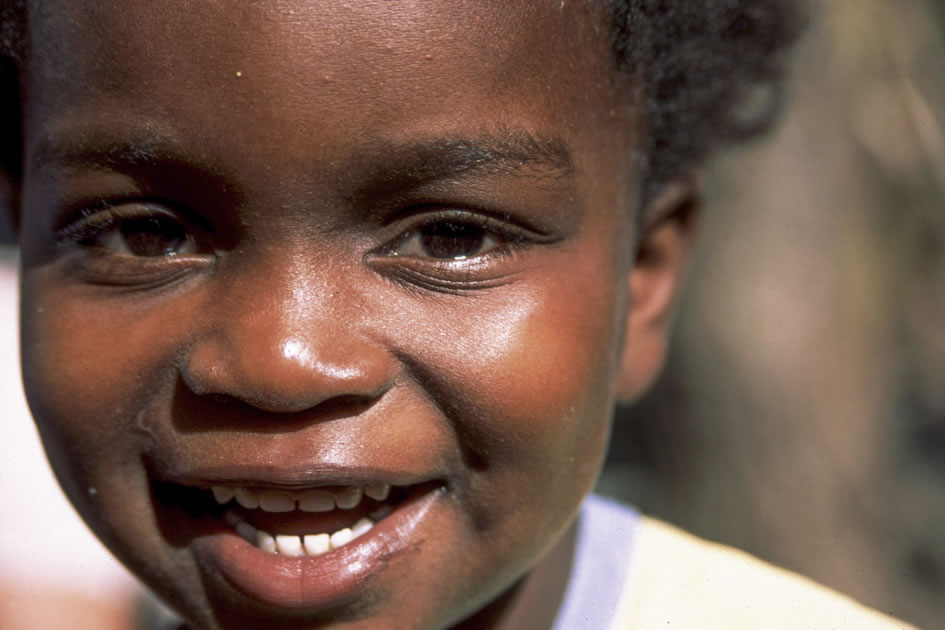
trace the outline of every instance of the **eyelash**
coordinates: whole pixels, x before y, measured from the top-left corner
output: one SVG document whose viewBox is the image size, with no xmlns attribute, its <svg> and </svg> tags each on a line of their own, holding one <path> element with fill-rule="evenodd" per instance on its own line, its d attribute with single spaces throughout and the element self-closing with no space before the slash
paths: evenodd
<svg viewBox="0 0 945 630">
<path fill-rule="evenodd" d="M 417 220 L 412 223 L 408 217 L 406 226 L 398 226 L 399 235 L 381 249 L 389 255 L 406 257 L 412 255 L 399 251 L 415 237 L 427 237 L 460 240 L 476 236 L 495 241 L 484 254 L 464 255 L 451 258 L 447 256 L 440 258 L 433 256 L 428 258 L 443 260 L 463 261 L 489 255 L 494 251 L 496 255 L 505 253 L 512 248 L 525 245 L 530 241 L 528 231 L 515 225 L 509 218 L 499 219 L 484 214 L 450 210 L 417 215 Z M 482 233 L 477 235 L 468 233 L 470 230 Z"/>
<path fill-rule="evenodd" d="M 180 218 L 175 212 L 164 209 L 161 205 L 143 201 L 125 202 L 120 206 L 104 202 L 98 205 L 84 208 L 66 222 L 64 226 L 56 229 L 56 242 L 88 247 L 94 247 L 89 241 L 102 236 L 110 230 L 121 227 L 124 222 L 154 218 L 167 219 L 188 228 L 188 223 Z M 132 212 L 122 211 L 122 206 L 132 206 L 137 209 Z"/>
<path fill-rule="evenodd" d="M 83 209 L 75 216 L 67 221 L 64 226 L 56 230 L 56 242 L 60 244 L 66 243 L 80 245 L 115 225 L 115 218 L 110 205 L 103 204 L 97 207 Z"/>
</svg>

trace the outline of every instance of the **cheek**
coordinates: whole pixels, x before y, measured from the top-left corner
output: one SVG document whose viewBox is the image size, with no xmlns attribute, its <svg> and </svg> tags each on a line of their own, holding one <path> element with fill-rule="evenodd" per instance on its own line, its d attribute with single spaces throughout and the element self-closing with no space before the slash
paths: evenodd
<svg viewBox="0 0 945 630">
<path fill-rule="evenodd" d="M 554 439 L 590 420 L 585 412 L 606 396 L 611 350 L 612 329 L 609 321 L 599 321 L 590 316 L 595 306 L 576 296 L 566 301 L 559 300 L 556 291 L 533 296 L 517 310 L 514 318 L 504 316 L 484 327 L 485 337 L 500 340 L 491 347 L 491 360 L 482 372 L 479 386 L 483 392 L 482 399 L 489 401 L 512 422 L 503 425 L 510 435 L 533 439 L 543 436 Z"/>
<path fill-rule="evenodd" d="M 442 310 L 436 322 L 437 332 L 414 342 L 443 381 L 441 387 L 450 397 L 461 441 L 492 471 L 523 473 L 532 479 L 567 479 L 582 496 L 596 476 L 608 435 L 619 332 L 615 283 L 598 269 L 594 284 L 576 282 L 581 273 L 544 273 L 540 280 L 530 280 L 491 295 L 469 297 L 463 308 Z"/>
<path fill-rule="evenodd" d="M 53 465 L 61 478 L 66 466 L 72 475 L 85 478 L 96 476 L 95 471 L 107 471 L 110 476 L 119 475 L 140 464 L 138 455 L 147 434 L 140 430 L 139 421 L 154 402 L 170 395 L 173 380 L 165 377 L 173 371 L 173 345 L 167 331 L 161 328 L 161 309 L 140 310 L 131 306 L 132 301 L 122 300 L 129 306 L 121 307 L 115 296 L 92 296 L 88 289 L 48 289 L 58 284 L 53 271 L 40 268 L 24 270 L 21 310 L 23 375 L 27 398 Z"/>
<path fill-rule="evenodd" d="M 200 581 L 186 564 L 171 564 L 167 559 L 168 552 L 155 527 L 150 484 L 142 463 L 142 455 L 148 451 L 152 436 L 145 420 L 170 401 L 173 379 L 174 339 L 160 324 L 167 319 L 166 306 L 152 306 L 148 311 L 115 306 L 114 295 L 91 298 L 81 289 L 62 288 L 51 270 L 25 269 L 21 297 L 21 336 L 24 387 L 52 469 L 75 508 L 103 543 L 139 575 L 150 574 L 152 583 L 175 584 L 181 592 L 200 593 Z M 173 551 L 175 561 L 185 562 L 182 552 Z"/>
<path fill-rule="evenodd" d="M 612 402 L 613 360 L 616 332 L 613 320 L 599 314 L 613 312 L 608 295 L 593 295 L 570 288 L 571 300 L 562 299 L 559 292 L 544 294 L 510 332 L 508 345 L 497 362 L 497 369 L 489 374 L 484 385 L 497 394 L 493 398 L 506 412 L 495 416 L 498 421 L 495 430 L 506 432 L 519 445 L 527 445 L 527 457 L 539 460 L 544 469 L 551 461 L 559 471 L 577 464 L 596 472 L 607 430 Z"/>
</svg>

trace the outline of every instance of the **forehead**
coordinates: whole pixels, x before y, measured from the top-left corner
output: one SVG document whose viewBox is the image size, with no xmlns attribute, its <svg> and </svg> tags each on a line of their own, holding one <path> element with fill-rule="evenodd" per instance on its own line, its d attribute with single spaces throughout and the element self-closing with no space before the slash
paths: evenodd
<svg viewBox="0 0 945 630">
<path fill-rule="evenodd" d="M 31 5 L 30 38 L 34 48 L 28 75 L 27 133 L 34 138 L 59 132 L 61 127 L 104 127 L 133 118 L 159 132 L 259 151 L 273 168 L 311 151 L 315 140 L 323 158 L 331 159 L 333 148 L 362 139 L 390 139 L 399 132 L 426 135 L 448 132 L 460 123 L 467 128 L 523 127 L 542 135 L 567 133 L 595 121 L 601 137 L 613 137 L 619 90 L 602 19 L 589 2 L 531 1 L 492 3 L 459 1 L 369 2 L 217 0 L 213 1 L 167 0 L 160 2 L 105 0 L 93 3 L 47 0 Z"/>
</svg>

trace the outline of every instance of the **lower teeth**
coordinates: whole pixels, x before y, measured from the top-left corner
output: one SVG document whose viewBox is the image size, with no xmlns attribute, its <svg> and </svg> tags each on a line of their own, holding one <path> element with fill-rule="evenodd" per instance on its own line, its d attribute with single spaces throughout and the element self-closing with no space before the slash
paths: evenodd
<svg viewBox="0 0 945 630">
<path fill-rule="evenodd" d="M 389 506 L 383 506 L 371 514 L 371 518 L 362 518 L 349 528 L 343 528 L 331 534 L 326 533 L 303 535 L 273 535 L 258 529 L 229 510 L 224 515 L 224 521 L 235 530 L 238 535 L 259 549 L 270 553 L 295 557 L 306 556 L 316 556 L 338 548 L 366 533 L 374 526 L 375 522 L 388 515 L 391 511 Z"/>
</svg>

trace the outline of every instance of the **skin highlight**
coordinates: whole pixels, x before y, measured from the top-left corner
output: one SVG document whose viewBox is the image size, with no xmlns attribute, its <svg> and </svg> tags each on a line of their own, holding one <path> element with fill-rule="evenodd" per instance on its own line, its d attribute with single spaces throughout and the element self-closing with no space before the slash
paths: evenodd
<svg viewBox="0 0 945 630">
<path fill-rule="evenodd" d="M 548 601 L 560 600 L 574 543 L 568 530 L 603 461 L 614 399 L 638 396 L 660 367 L 672 301 L 693 229 L 695 182 L 680 178 L 637 221 L 642 175 L 630 149 L 644 142 L 626 78 L 614 68 L 606 42 L 594 34 L 603 18 L 583 3 L 408 3 L 278 2 L 100 2 L 93 5 L 50 0 L 30 17 L 30 41 L 38 42 L 26 68 L 21 232 L 23 363 L 27 396 L 57 476 L 85 520 L 118 556 L 197 627 L 446 627 L 462 622 L 497 627 L 547 623 Z M 238 567 L 272 562 L 210 518 L 192 518 L 162 501 L 159 488 L 231 482 L 264 487 L 338 486 L 376 481 L 432 488 L 342 560 L 279 565 L 279 586 L 258 594 Z"/>
</svg>

